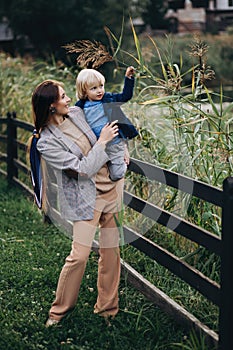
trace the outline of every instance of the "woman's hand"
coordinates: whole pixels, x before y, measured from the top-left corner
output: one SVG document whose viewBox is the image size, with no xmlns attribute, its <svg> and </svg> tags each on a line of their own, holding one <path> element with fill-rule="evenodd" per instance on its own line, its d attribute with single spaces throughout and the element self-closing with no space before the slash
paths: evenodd
<svg viewBox="0 0 233 350">
<path fill-rule="evenodd" d="M 117 124 L 118 120 L 114 121 L 105 125 L 102 130 L 100 134 L 100 136 L 97 142 L 98 143 L 100 143 L 105 144 L 105 145 L 115 137 L 118 135 L 118 126 Z"/>
</svg>

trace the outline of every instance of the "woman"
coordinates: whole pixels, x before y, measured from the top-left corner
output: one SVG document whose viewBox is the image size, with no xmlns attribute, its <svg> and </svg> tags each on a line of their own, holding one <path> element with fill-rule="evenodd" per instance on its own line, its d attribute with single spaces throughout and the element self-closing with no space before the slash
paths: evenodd
<svg viewBox="0 0 233 350">
<path fill-rule="evenodd" d="M 46 165 L 52 167 L 56 175 L 59 192 L 59 200 L 61 215 L 67 219 L 73 221 L 73 236 L 71 252 L 67 257 L 61 272 L 57 287 L 55 300 L 52 304 L 46 324 L 47 327 L 58 323 L 76 304 L 80 286 L 97 227 L 100 227 L 99 244 L 98 279 L 97 283 L 98 295 L 93 311 L 105 317 L 114 316 L 118 313 L 118 290 L 120 275 L 119 233 L 116 224 L 117 213 L 122 205 L 123 180 L 112 182 L 109 177 L 108 168 L 106 164 L 108 157 L 105 151 L 106 144 L 118 135 L 118 128 L 115 121 L 106 125 L 103 129 L 98 140 L 86 122 L 82 110 L 78 107 L 69 107 L 70 99 L 66 94 L 61 83 L 48 79 L 37 86 L 32 96 L 32 104 L 36 134 L 33 139 L 37 141 L 37 149 Z M 51 187 L 47 183 L 47 188 Z"/>
</svg>

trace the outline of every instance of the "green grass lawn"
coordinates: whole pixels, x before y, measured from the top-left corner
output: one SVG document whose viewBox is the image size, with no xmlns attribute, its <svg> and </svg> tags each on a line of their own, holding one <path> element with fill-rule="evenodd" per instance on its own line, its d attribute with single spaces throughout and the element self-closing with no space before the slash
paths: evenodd
<svg viewBox="0 0 233 350">
<path fill-rule="evenodd" d="M 93 313 L 93 307 L 96 300 L 97 254 L 92 251 L 80 291 L 80 297 L 74 310 L 57 326 L 46 329 L 44 325 L 47 318 L 48 311 L 53 300 L 58 277 L 65 258 L 70 250 L 71 240 L 51 225 L 44 224 L 42 218 L 35 205 L 16 188 L 9 188 L 4 178 L 0 176 L 0 241 L 1 245 L 0 266 L 0 350 L 25 350 L 44 349 L 53 350 L 62 349 L 103 350 L 108 349 L 115 350 L 150 350 L 193 349 L 197 350 L 206 349 L 203 345 L 199 347 L 192 345 L 192 335 L 188 334 L 171 319 L 153 305 L 146 301 L 144 297 L 132 288 L 122 279 L 120 287 L 120 312 L 108 327 L 104 319 Z"/>
</svg>

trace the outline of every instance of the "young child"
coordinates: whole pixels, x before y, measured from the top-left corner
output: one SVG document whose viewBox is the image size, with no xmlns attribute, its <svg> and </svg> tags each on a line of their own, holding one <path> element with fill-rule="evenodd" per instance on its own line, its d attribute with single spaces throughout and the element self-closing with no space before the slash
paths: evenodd
<svg viewBox="0 0 233 350">
<path fill-rule="evenodd" d="M 104 83 L 105 85 L 105 78 L 99 71 L 92 69 L 85 69 L 81 70 L 76 79 L 76 95 L 79 100 L 77 101 L 75 105 L 81 107 L 84 111 L 86 119 L 96 136 L 98 138 L 103 127 L 107 123 L 116 120 L 118 121 L 119 131 L 119 136 L 115 137 L 111 142 L 107 144 L 106 151 L 110 159 L 108 164 L 111 181 L 116 181 L 123 177 L 127 169 L 127 161 L 125 161 L 125 155 L 127 152 L 127 140 L 139 135 L 136 129 L 123 112 L 120 107 L 121 104 L 131 99 L 133 95 L 134 83 L 134 68 L 131 66 L 126 69 L 123 92 L 119 93 L 115 93 L 105 92 Z"/>
</svg>

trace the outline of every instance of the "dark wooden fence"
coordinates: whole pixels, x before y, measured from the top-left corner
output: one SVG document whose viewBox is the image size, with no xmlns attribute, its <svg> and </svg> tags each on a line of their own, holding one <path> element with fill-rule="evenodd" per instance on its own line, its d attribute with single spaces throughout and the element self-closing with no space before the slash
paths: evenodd
<svg viewBox="0 0 233 350">
<path fill-rule="evenodd" d="M 147 280 L 126 262 L 122 260 L 122 270 L 129 282 L 133 285 L 150 300 L 171 316 L 178 322 L 204 336 L 207 344 L 212 348 L 224 350 L 233 350 L 233 301 L 231 289 L 231 280 L 233 273 L 233 177 L 224 179 L 222 190 L 216 188 L 203 183 L 148 163 L 143 162 L 136 159 L 131 159 L 129 170 L 135 173 L 140 174 L 148 179 L 157 181 L 171 187 L 182 191 L 221 208 L 222 216 L 222 225 L 221 238 L 215 235 L 177 216 L 126 191 L 124 195 L 124 201 L 127 206 L 162 225 L 167 227 L 182 236 L 194 242 L 219 256 L 221 260 L 221 278 L 220 285 L 203 274 L 176 256 L 134 230 L 124 226 L 125 240 L 133 246 L 169 270 L 198 291 L 205 297 L 219 307 L 219 332 L 217 333 L 210 329 L 189 312 L 178 304 L 154 285 Z M 0 118 L 0 124 L 2 128 L 0 139 L 1 150 L 4 150 L 4 143 L 6 151 L 0 152 L 0 159 L 3 164 L 0 168 L 0 172 L 6 176 L 9 183 L 16 184 L 33 196 L 31 187 L 26 185 L 24 180 L 20 180 L 19 172 L 29 175 L 29 170 L 25 160 L 26 144 L 17 139 L 18 128 L 32 132 L 33 128 L 31 124 L 17 120 L 15 113 L 8 113 L 7 118 Z M 54 208 L 50 208 L 56 214 L 59 220 L 59 212 Z M 19 152 L 24 153 L 24 161 L 19 156 Z M 67 228 L 72 224 L 66 221 Z"/>
</svg>

